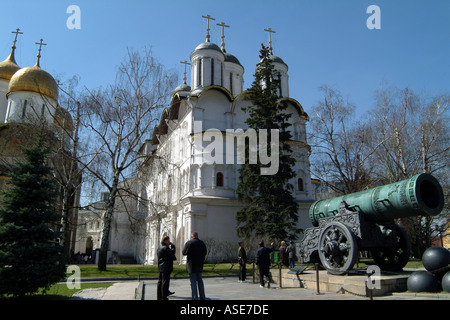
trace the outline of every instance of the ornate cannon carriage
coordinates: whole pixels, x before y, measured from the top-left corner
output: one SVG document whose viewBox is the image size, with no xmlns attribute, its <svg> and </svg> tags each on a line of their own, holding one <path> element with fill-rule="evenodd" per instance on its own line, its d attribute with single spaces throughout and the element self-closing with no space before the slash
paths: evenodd
<svg viewBox="0 0 450 320">
<path fill-rule="evenodd" d="M 358 250 L 369 250 L 375 262 L 382 270 L 397 271 L 402 269 L 409 260 L 410 252 L 410 244 L 407 234 L 401 227 L 394 223 L 394 219 L 415 216 L 433 216 L 438 214 L 442 211 L 444 203 L 443 191 L 438 181 L 432 176 L 424 173 L 402 181 L 347 195 L 326 200 L 316 201 L 310 208 L 309 216 L 314 228 L 306 229 L 303 239 L 296 244 L 297 256 L 300 262 L 305 263 L 316 262 L 319 258 L 322 265 L 332 274 L 344 274 L 351 270 L 357 259 Z"/>
</svg>

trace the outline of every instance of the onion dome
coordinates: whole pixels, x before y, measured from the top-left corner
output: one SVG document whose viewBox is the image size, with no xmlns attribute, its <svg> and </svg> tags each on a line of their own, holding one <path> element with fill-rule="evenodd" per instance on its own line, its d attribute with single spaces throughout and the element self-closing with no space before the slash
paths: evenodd
<svg viewBox="0 0 450 320">
<path fill-rule="evenodd" d="M 187 65 L 190 65 L 190 62 L 189 64 L 186 60 L 179 62 L 185 65 L 184 70 L 184 72 L 183 83 L 175 88 L 172 92 L 171 94 L 171 98 L 173 98 L 174 95 L 178 93 L 182 96 L 186 96 L 190 94 L 191 90 L 191 87 L 186 83 L 187 79 L 187 71 L 186 69 Z"/>
<path fill-rule="evenodd" d="M 184 96 L 188 95 L 191 91 L 191 87 L 185 83 L 182 84 L 178 86 L 172 91 L 171 96 L 172 97 L 177 93 L 181 94 L 180 95 Z"/>
<path fill-rule="evenodd" d="M 270 55 L 269 58 L 272 62 L 280 63 L 285 65 L 287 68 L 288 66 L 280 57 L 272 55 Z"/>
<path fill-rule="evenodd" d="M 9 86 L 9 93 L 13 92 L 22 91 L 34 92 L 42 94 L 47 96 L 55 100 L 59 99 L 58 98 L 58 87 L 56 82 L 52 76 L 47 72 L 40 68 L 38 63 L 32 67 L 28 67 L 21 69 L 14 74 L 10 81 Z"/>
<path fill-rule="evenodd" d="M 288 66 L 280 57 L 272 55 L 271 53 L 268 57 L 268 58 L 271 62 L 278 63 L 285 65 L 287 68 Z M 263 59 L 259 62 L 261 63 L 263 60 Z"/>
<path fill-rule="evenodd" d="M 1 62 L 0 63 L 0 79 L 10 80 L 12 77 L 20 68 L 16 63 L 15 59 L 14 54 L 15 47 L 14 46 L 10 54 L 7 59 Z"/>
<path fill-rule="evenodd" d="M 225 58 L 225 62 L 229 62 L 237 64 L 241 66 L 242 66 L 239 60 L 233 55 L 229 53 L 225 52 L 224 51 Z"/>
<path fill-rule="evenodd" d="M 58 87 L 56 82 L 52 76 L 47 72 L 40 68 L 40 60 L 41 56 L 40 54 L 42 45 L 46 45 L 41 40 L 40 44 L 39 51 L 37 57 L 37 61 L 35 66 L 31 67 L 27 67 L 20 70 L 14 74 L 10 81 L 8 93 L 21 91 L 30 92 L 34 92 L 45 95 L 55 100 L 58 100 Z"/>
<path fill-rule="evenodd" d="M 15 53 L 17 38 L 19 34 L 24 34 L 20 31 L 19 27 L 15 32 L 11 32 L 15 34 L 15 38 L 12 47 L 11 52 L 7 59 L 0 63 L 0 79 L 10 80 L 12 77 L 20 68 L 17 64 L 15 60 Z"/>
<path fill-rule="evenodd" d="M 213 50 L 217 51 L 222 52 L 219 46 L 211 42 L 203 42 L 196 47 L 194 51 L 195 52 L 202 50 Z"/>
<path fill-rule="evenodd" d="M 10 81 L 8 93 L 22 91 L 29 92 L 33 92 L 45 95 L 55 100 L 58 100 L 58 86 L 56 82 L 52 76 L 47 72 L 40 68 L 41 49 L 44 44 L 41 39 L 40 43 L 35 43 L 40 45 L 37 57 L 37 61 L 35 66 L 31 67 L 27 67 L 20 70 L 14 74 Z"/>
</svg>

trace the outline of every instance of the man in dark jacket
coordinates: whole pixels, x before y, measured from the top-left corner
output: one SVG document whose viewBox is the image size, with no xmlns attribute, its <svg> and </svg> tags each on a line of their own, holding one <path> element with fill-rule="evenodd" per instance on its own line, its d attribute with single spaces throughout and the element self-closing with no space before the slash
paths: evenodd
<svg viewBox="0 0 450 320">
<path fill-rule="evenodd" d="M 200 295 L 200 300 L 205 300 L 205 296 L 204 285 L 202 277 L 203 266 L 207 252 L 206 246 L 204 242 L 198 238 L 198 232 L 192 232 L 191 236 L 191 240 L 187 241 L 183 249 L 182 253 L 187 256 L 187 272 L 189 273 L 191 286 L 192 299 L 197 301 Z M 196 290 L 198 285 L 198 291 Z"/>
<path fill-rule="evenodd" d="M 238 254 L 238 260 L 240 268 L 239 273 L 239 282 L 242 283 L 246 283 L 245 278 L 246 280 L 246 267 L 247 259 L 246 252 L 244 246 L 244 241 L 240 241 L 239 243 Z"/>
<path fill-rule="evenodd" d="M 163 240 L 157 252 L 158 261 L 159 277 L 157 288 L 157 300 L 168 300 L 167 296 L 169 292 L 170 276 L 173 269 L 173 262 L 176 258 L 175 257 L 176 249 L 174 245 L 170 241 L 170 239 L 167 235 Z"/>
<path fill-rule="evenodd" d="M 271 246 L 272 247 L 268 248 L 264 247 L 264 243 L 262 240 L 259 244 L 260 248 L 256 253 L 255 264 L 259 267 L 260 285 L 263 289 L 265 283 L 264 281 L 264 277 L 265 275 L 268 279 L 268 288 L 270 288 L 270 253 L 274 250 L 273 243 L 272 241 Z"/>
</svg>

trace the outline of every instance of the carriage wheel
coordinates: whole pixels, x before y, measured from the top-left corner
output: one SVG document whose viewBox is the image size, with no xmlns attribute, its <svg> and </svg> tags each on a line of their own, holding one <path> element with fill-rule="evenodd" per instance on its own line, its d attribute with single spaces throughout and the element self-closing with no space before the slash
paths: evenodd
<svg viewBox="0 0 450 320">
<path fill-rule="evenodd" d="M 379 266 L 381 270 L 392 271 L 401 271 L 406 264 L 409 260 L 411 248 L 409 239 L 405 231 L 399 226 L 395 224 L 396 241 L 396 245 L 391 247 L 375 248 L 370 250 L 371 253 L 374 260 L 375 264 Z"/>
<path fill-rule="evenodd" d="M 343 274 L 352 269 L 357 259 L 357 246 L 355 237 L 348 227 L 341 223 L 336 221 L 332 221 L 322 231 L 319 238 L 319 256 L 323 266 L 332 274 Z"/>
</svg>

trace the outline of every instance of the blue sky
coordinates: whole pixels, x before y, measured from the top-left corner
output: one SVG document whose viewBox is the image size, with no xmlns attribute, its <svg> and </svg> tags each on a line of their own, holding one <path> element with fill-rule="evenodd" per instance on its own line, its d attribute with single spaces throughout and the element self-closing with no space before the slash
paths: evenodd
<svg viewBox="0 0 450 320">
<path fill-rule="evenodd" d="M 226 31 L 226 50 L 238 58 L 245 69 L 245 89 L 251 85 L 261 43 L 268 43 L 268 35 L 262 29 L 270 27 L 277 32 L 272 37 L 275 56 L 280 56 L 289 66 L 290 96 L 300 102 L 308 113 L 321 96 L 318 87 L 325 84 L 339 90 L 357 106 L 357 112 L 362 115 L 373 106 L 374 93 L 383 81 L 401 88 L 408 86 L 428 97 L 449 92 L 450 82 L 450 1 L 446 0 L 297 0 L 261 1 L 247 0 L 210 1 L 194 0 L 187 1 L 171 0 L 86 1 L 76 0 L 17 0 L 3 3 L 0 15 L 0 60 L 8 56 L 13 38 L 12 31 L 19 27 L 24 34 L 19 37 L 16 59 L 21 68 L 35 64 L 39 39 L 43 38 L 48 45 L 43 48 L 41 67 L 53 74 L 68 78 L 75 74 L 80 76 L 82 85 L 92 89 L 113 82 L 116 67 L 125 55 L 127 47 L 138 49 L 151 45 L 154 54 L 166 67 L 177 71 L 181 84 L 183 67 L 179 62 L 186 59 L 199 43 L 205 41 L 206 21 L 200 16 L 209 14 L 216 19 L 211 27 L 211 40 L 220 45 L 221 28 L 214 24 L 222 21 L 231 26 Z M 69 30 L 65 24 L 70 15 L 65 11 L 73 3 L 81 8 L 81 30 Z M 365 12 L 372 3 L 381 8 L 381 30 L 368 30 L 366 20 L 371 16 Z"/>
</svg>

